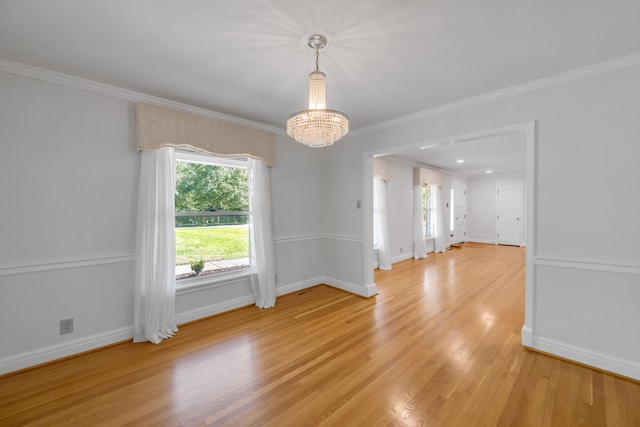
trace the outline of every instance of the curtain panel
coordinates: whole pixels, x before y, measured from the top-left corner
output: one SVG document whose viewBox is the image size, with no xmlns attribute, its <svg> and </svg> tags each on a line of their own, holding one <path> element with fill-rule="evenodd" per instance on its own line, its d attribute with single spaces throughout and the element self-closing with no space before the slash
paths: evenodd
<svg viewBox="0 0 640 427">
<path fill-rule="evenodd" d="M 269 167 L 259 160 L 249 159 L 249 188 L 250 218 L 249 228 L 250 244 L 250 263 L 252 288 L 256 297 L 256 306 L 263 308 L 274 307 L 276 298 L 275 267 L 274 249 L 272 227 L 271 202 Z"/>
<path fill-rule="evenodd" d="M 191 114 L 171 110 L 150 104 L 138 103 L 136 107 L 136 131 L 137 149 L 141 154 L 136 240 L 136 265 L 134 291 L 134 342 L 148 341 L 157 344 L 177 332 L 175 313 L 175 148 L 181 148 L 218 157 L 242 157 L 249 158 L 251 180 L 250 185 L 252 214 L 250 223 L 252 283 L 260 307 L 269 307 L 275 304 L 275 267 L 274 263 L 268 166 L 275 164 L 275 134 Z"/>
<path fill-rule="evenodd" d="M 186 149 L 209 155 L 221 157 L 245 157 L 259 160 L 272 167 L 275 163 L 275 134 L 214 119 L 143 103 L 137 103 L 136 108 L 136 138 L 138 151 L 152 150 L 164 147 L 170 147 Z"/>
<path fill-rule="evenodd" d="M 444 227 L 444 209 L 442 201 L 442 191 L 441 186 L 437 185 L 434 188 L 434 221 L 435 243 L 434 252 L 439 253 L 446 251 L 446 244 L 447 244 Z"/>
<path fill-rule="evenodd" d="M 138 203 L 136 241 L 136 258 L 134 292 L 134 342 L 149 341 L 156 344 L 173 335 L 177 330 L 175 319 L 175 206 L 174 202 L 175 180 L 175 153 L 172 147 L 142 152 L 141 160 Z"/>
<path fill-rule="evenodd" d="M 378 245 L 378 258 L 380 270 L 392 270 L 390 252 L 390 245 L 388 225 L 387 192 L 387 185 L 384 179 L 379 175 L 374 178 L 374 196 L 373 200 L 374 210 L 374 232 Z"/>
<path fill-rule="evenodd" d="M 413 190 L 413 215 L 414 259 L 422 259 L 427 258 L 423 223 L 423 208 L 421 186 L 419 185 L 414 185 Z"/>
</svg>

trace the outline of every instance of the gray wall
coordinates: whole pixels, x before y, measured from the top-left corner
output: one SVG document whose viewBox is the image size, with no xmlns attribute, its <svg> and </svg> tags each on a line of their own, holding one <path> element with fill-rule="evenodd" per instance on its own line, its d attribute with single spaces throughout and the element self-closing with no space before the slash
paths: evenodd
<svg viewBox="0 0 640 427">
<path fill-rule="evenodd" d="M 417 147 L 423 143 L 536 120 L 537 142 L 535 154 L 534 242 L 526 242 L 533 255 L 532 283 L 528 285 L 526 343 L 536 348 L 640 379 L 640 308 L 640 245 L 640 198 L 636 197 L 640 173 L 636 163 L 640 155 L 640 67 L 636 66 L 569 82 L 446 112 L 355 135 L 327 149 L 333 166 L 326 205 L 336 210 L 349 211 L 354 201 L 369 192 L 367 159 L 370 155 L 396 151 L 403 147 Z M 367 214 L 347 216 L 344 221 L 328 221 L 327 232 L 360 235 L 367 243 L 370 226 Z M 335 277 L 353 281 L 363 288 L 369 286 L 373 276 L 360 268 L 354 256 L 351 268 L 335 272 Z M 343 259 L 347 259 L 354 248 L 334 247 Z"/>
<path fill-rule="evenodd" d="M 525 175 L 508 175 L 506 176 L 497 176 L 474 178 L 469 180 L 467 188 L 468 193 L 467 200 L 467 240 L 477 242 L 492 243 L 496 243 L 496 217 L 497 213 L 496 200 L 497 185 L 505 183 L 521 183 L 523 190 L 523 201 L 524 201 L 525 189 Z M 524 234 L 524 230 L 526 230 L 526 210 L 524 202 L 522 214 L 523 230 L 523 243 L 525 243 Z"/>
<path fill-rule="evenodd" d="M 533 261 L 532 282 L 528 284 L 526 335 L 532 347 L 640 379 L 639 303 L 640 299 L 640 199 L 636 196 L 640 173 L 636 160 L 640 157 L 640 67 L 636 66 L 461 108 L 351 136 L 324 150 L 310 150 L 280 135 L 277 139 L 277 166 L 271 170 L 274 226 L 279 294 L 323 282 L 364 295 L 375 293 L 371 270 L 371 155 L 453 136 L 530 121 L 537 121 L 534 245 L 528 241 Z M 0 201 L 3 209 L 0 224 L 0 305 L 0 373 L 131 337 L 132 325 L 132 286 L 138 158 L 134 150 L 134 103 L 119 98 L 0 72 Z M 247 280 L 178 292 L 178 320 L 186 321 L 252 302 Z M 59 336 L 58 320 L 70 317 L 76 320 L 75 334 Z"/>
<path fill-rule="evenodd" d="M 0 227 L 0 325 L 0 373 L 9 371 L 129 338 L 132 334 L 133 312 L 133 276 L 135 245 L 135 224 L 139 159 L 135 151 L 135 103 L 120 98 L 0 72 L 0 201 L 2 208 Z M 325 277 L 323 222 L 320 206 L 324 198 L 322 151 L 309 149 L 283 136 L 276 136 L 277 165 L 271 169 L 274 233 L 279 295 L 331 280 Z M 181 323 L 249 304 L 255 301 L 247 277 L 233 280 L 206 283 L 196 288 L 178 290 L 176 303 L 177 321 Z M 74 318 L 74 334 L 59 336 L 59 320 Z"/>
</svg>

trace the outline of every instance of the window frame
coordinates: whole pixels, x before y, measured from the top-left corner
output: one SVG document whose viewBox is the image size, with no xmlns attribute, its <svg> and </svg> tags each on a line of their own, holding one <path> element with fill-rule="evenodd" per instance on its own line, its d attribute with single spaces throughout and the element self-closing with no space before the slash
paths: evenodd
<svg viewBox="0 0 640 427">
<path fill-rule="evenodd" d="M 434 216 L 435 212 L 434 204 L 433 189 L 434 185 L 426 183 L 421 185 L 422 209 L 423 216 L 422 220 L 424 240 L 429 239 L 435 238 Z M 429 190 L 428 191 L 428 197 L 425 204 L 425 189 Z M 429 230 L 429 226 L 431 226 L 431 230 Z"/>
<path fill-rule="evenodd" d="M 176 285 L 176 289 L 181 294 L 199 290 L 221 286 L 225 286 L 239 281 L 243 281 L 250 276 L 250 265 L 248 266 L 226 271 L 213 272 L 208 274 L 182 278 L 175 278 Z M 219 166 L 235 167 L 249 169 L 248 162 L 248 158 L 228 158 L 180 150 L 175 150 L 175 156 L 176 162 L 185 162 Z M 214 216 L 251 215 L 251 210 L 246 211 L 230 211 L 208 212 L 198 212 L 205 214 L 197 216 Z M 175 217 L 184 216 L 189 216 L 195 212 L 175 212 Z M 249 257 L 251 253 L 251 240 L 249 237 Z M 174 245 L 174 254 L 177 248 Z"/>
</svg>

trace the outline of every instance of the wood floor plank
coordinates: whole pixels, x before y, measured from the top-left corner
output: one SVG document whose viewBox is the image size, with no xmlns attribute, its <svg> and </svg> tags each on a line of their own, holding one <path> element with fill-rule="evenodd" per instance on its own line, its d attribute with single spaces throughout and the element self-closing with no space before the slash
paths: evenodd
<svg viewBox="0 0 640 427">
<path fill-rule="evenodd" d="M 424 425 L 447 426 L 574 426 L 640 426 L 640 384 L 522 348 L 519 334 L 524 320 L 524 248 L 488 245 L 483 247 L 465 247 L 419 260 L 408 260 L 394 265 L 392 271 L 375 271 L 379 295 L 366 299 L 322 285 L 305 292 L 279 297 L 275 309 L 244 308 L 180 327 L 179 333 L 159 345 L 126 343 L 0 378 L 0 426 L 332 426 L 405 426 Z"/>
</svg>

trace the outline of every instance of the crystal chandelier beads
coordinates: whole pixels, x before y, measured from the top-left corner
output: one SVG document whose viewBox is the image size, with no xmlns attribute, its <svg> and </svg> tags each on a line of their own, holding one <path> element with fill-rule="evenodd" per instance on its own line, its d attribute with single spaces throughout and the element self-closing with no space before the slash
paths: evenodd
<svg viewBox="0 0 640 427">
<path fill-rule="evenodd" d="M 308 146 L 315 148 L 329 146 L 348 133 L 348 118 L 344 113 L 326 108 L 325 74 L 319 71 L 319 50 L 326 45 L 326 37 L 319 35 L 314 35 L 309 38 L 308 45 L 316 51 L 316 69 L 309 76 L 309 109 L 292 114 L 287 120 L 287 133 L 297 141 Z"/>
</svg>

